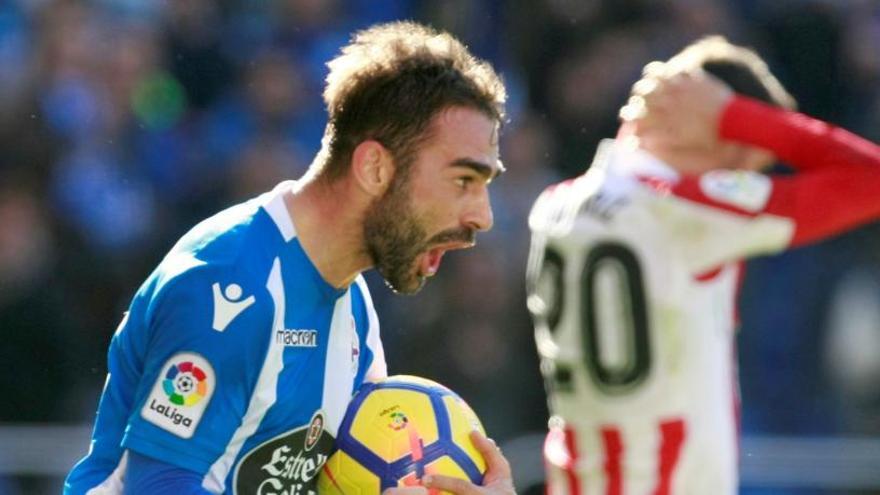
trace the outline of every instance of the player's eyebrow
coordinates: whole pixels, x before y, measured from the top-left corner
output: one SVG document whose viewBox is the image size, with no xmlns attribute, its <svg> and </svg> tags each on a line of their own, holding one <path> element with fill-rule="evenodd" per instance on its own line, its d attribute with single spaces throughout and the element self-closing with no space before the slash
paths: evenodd
<svg viewBox="0 0 880 495">
<path fill-rule="evenodd" d="M 469 158 L 461 158 L 454 160 L 451 164 L 452 167 L 464 167 L 472 170 L 484 178 L 487 183 L 489 183 L 506 170 L 500 160 L 497 162 L 499 166 L 493 167 L 486 163 Z"/>
</svg>

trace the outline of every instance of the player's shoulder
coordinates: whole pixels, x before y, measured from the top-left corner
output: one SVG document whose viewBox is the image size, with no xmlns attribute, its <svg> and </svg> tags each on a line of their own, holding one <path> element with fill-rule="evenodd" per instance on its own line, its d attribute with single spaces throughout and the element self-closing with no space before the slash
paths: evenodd
<svg viewBox="0 0 880 495">
<path fill-rule="evenodd" d="M 272 205 L 281 201 L 279 192 L 275 190 L 228 208 L 200 222 L 181 237 L 164 258 L 153 275 L 162 284 L 181 280 L 197 282 L 204 278 L 229 277 L 242 280 L 239 284 L 253 282 L 263 286 L 272 267 L 273 261 L 282 251 L 287 239 L 283 229 L 268 211 Z"/>
<path fill-rule="evenodd" d="M 616 195 L 614 178 L 602 170 L 591 169 L 582 175 L 554 184 L 546 188 L 535 201 L 529 216 L 529 226 L 534 231 L 548 231 L 558 226 L 571 225 L 582 211 L 584 205 L 596 197 L 603 196 Z"/>
<path fill-rule="evenodd" d="M 250 255 L 254 246 L 278 236 L 277 229 L 273 229 L 271 223 L 261 208 L 266 201 L 264 195 L 227 208 L 200 222 L 182 236 L 169 253 L 169 257 L 180 256 L 192 256 L 211 264 L 232 264 L 244 255 Z"/>
<path fill-rule="evenodd" d="M 219 262 L 208 262 L 192 256 L 178 254 L 166 258 L 144 285 L 138 295 L 147 301 L 144 306 L 146 321 L 152 321 L 159 312 L 174 308 L 178 318 L 189 314 L 195 318 L 204 319 L 214 330 L 222 332 L 236 317 L 249 307 L 254 307 L 248 314 L 271 315 L 273 302 L 266 283 L 268 268 L 260 269 L 245 263 Z"/>
<path fill-rule="evenodd" d="M 555 223 L 561 218 L 565 219 L 577 215 L 584 204 L 597 196 L 616 197 L 627 194 L 633 187 L 632 177 L 615 173 L 612 164 L 620 159 L 622 145 L 610 138 L 600 142 L 592 162 L 582 175 L 550 185 L 539 195 L 532 208 L 529 219 L 529 223 L 533 230 L 542 230 Z"/>
<path fill-rule="evenodd" d="M 260 204 L 257 199 L 231 207 L 202 222 L 187 233 L 180 240 L 163 259 L 141 288 L 137 296 L 151 300 L 151 306 L 155 305 L 159 300 L 173 296 L 179 299 L 198 294 L 215 306 L 224 302 L 235 302 L 241 298 L 254 297 L 258 303 L 261 299 L 269 298 L 267 283 L 274 259 L 271 244 L 277 240 L 272 238 L 271 223 L 259 210 Z"/>
<path fill-rule="evenodd" d="M 659 213 L 658 220 L 681 219 L 689 216 L 702 218 L 709 214 L 714 218 L 728 217 L 742 219 L 754 218 L 762 213 L 770 200 L 774 189 L 773 179 L 765 174 L 746 170 L 716 169 L 701 174 L 683 175 L 677 180 L 669 183 L 652 184 L 642 181 L 645 190 L 649 190 L 650 194 L 643 195 L 644 203 L 653 211 Z M 671 217 L 664 214 L 670 211 L 678 212 Z"/>
<path fill-rule="evenodd" d="M 553 217 L 571 198 L 572 186 L 577 178 L 573 178 L 558 182 L 550 185 L 544 189 L 534 202 L 529 217 L 529 224 L 534 229 L 538 228 L 549 218 Z"/>
</svg>

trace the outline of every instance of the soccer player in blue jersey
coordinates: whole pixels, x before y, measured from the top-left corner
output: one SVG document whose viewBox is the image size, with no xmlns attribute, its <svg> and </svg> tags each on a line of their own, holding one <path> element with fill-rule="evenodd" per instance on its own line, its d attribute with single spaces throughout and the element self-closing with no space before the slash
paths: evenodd
<svg viewBox="0 0 880 495">
<path fill-rule="evenodd" d="M 451 36 L 413 23 L 391 23 L 361 31 L 331 63 L 324 95 L 330 117 L 320 151 L 304 178 L 279 184 L 274 190 L 226 210 L 198 224 L 177 243 L 139 289 L 109 346 L 107 382 L 100 402 L 90 449 L 66 479 L 65 494 L 152 493 L 314 494 L 317 476 L 329 453 L 351 393 L 364 381 L 384 377 L 386 368 L 377 317 L 361 273 L 374 266 L 395 291 L 414 294 L 437 271 L 445 251 L 473 246 L 476 232 L 491 228 L 492 217 L 487 186 L 503 169 L 498 157 L 498 134 L 504 111 L 505 89 L 495 72 Z M 431 485 L 462 494 L 513 494 L 509 465 L 490 440 L 473 435 L 490 468 L 482 487 L 434 476 Z M 389 489 L 391 493 L 411 493 L 411 489 Z"/>
</svg>

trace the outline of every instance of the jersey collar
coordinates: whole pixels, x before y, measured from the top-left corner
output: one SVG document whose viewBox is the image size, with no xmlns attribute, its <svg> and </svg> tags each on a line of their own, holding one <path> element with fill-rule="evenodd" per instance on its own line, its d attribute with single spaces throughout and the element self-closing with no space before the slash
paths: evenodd
<svg viewBox="0 0 880 495">
<path fill-rule="evenodd" d="M 633 176 L 646 176 L 672 182 L 677 182 L 680 176 L 676 170 L 644 150 L 638 148 L 634 140 L 627 138 L 619 139 L 606 139 L 600 142 L 594 165 L 614 174 Z"/>
<path fill-rule="evenodd" d="M 269 215 L 282 236 L 285 242 L 290 242 L 296 235 L 296 231 L 290 215 L 285 204 L 284 197 L 285 193 L 294 189 L 296 185 L 295 181 L 290 180 L 279 183 L 272 191 L 268 192 L 268 196 L 262 205 Z"/>
<path fill-rule="evenodd" d="M 329 284 L 321 275 L 317 268 L 308 257 L 297 238 L 297 233 L 284 200 L 284 194 L 296 188 L 296 181 L 290 180 L 279 183 L 269 194 L 263 203 L 263 207 L 271 218 L 287 245 L 296 238 L 295 244 L 299 255 L 304 259 L 309 276 L 320 291 L 329 297 L 337 298 L 345 294 L 347 288 L 338 289 Z"/>
</svg>

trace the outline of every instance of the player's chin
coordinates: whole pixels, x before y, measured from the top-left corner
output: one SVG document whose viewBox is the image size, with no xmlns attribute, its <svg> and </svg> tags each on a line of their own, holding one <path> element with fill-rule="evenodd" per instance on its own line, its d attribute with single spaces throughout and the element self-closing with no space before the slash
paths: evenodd
<svg viewBox="0 0 880 495">
<path fill-rule="evenodd" d="M 428 278 L 420 273 L 417 268 L 410 269 L 410 271 L 385 278 L 386 283 L 395 293 L 403 295 L 413 295 L 418 293 L 424 286 Z"/>
</svg>

